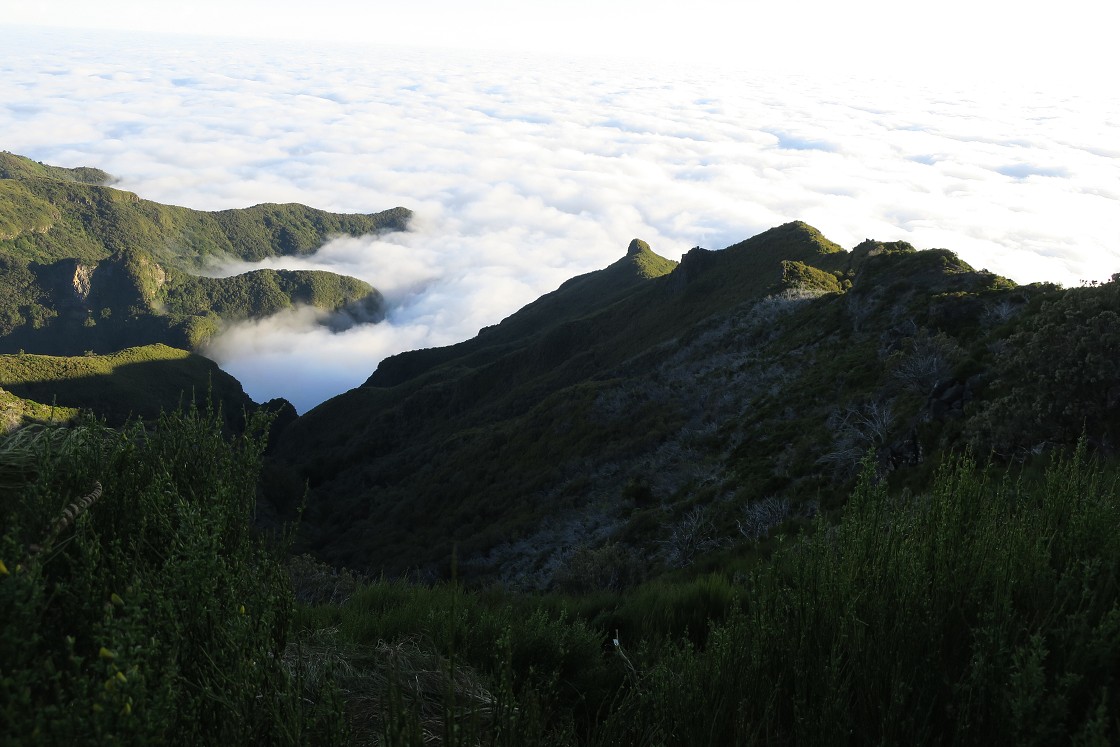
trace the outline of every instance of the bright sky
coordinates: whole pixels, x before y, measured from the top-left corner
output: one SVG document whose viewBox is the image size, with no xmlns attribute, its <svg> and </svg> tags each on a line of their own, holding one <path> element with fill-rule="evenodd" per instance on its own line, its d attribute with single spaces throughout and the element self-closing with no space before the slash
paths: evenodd
<svg viewBox="0 0 1120 747">
<path fill-rule="evenodd" d="M 1102 17 L 1109 5 L 1098 0 L 1067 0 L 1059 4 L 1034 0 L 940 0 L 934 4 L 894 0 L 688 0 L 469 0 L 319 0 L 314 4 L 292 0 L 193 0 L 188 3 L 167 3 L 148 0 L 7 0 L 3 15 L 5 23 L 278 38 L 288 38 L 589 55 L 654 56 L 783 69 L 944 74 L 1071 86 L 1101 80 L 1115 63 L 1113 25 Z"/>
</svg>

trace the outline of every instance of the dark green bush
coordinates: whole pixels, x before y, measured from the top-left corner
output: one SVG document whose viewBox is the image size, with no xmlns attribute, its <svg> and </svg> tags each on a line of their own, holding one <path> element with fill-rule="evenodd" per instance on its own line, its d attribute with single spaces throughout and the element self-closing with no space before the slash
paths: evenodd
<svg viewBox="0 0 1120 747">
<path fill-rule="evenodd" d="M 818 523 L 814 536 L 787 549 L 752 574 L 744 590 L 745 606 L 713 628 L 703 649 L 688 644 L 661 648 L 642 669 L 644 678 L 606 721 L 598 739 L 606 744 L 1110 744 L 1120 737 L 1120 566 L 1120 496 L 1115 475 L 1107 478 L 1080 453 L 1054 465 L 1041 485 L 990 477 L 966 459 L 942 471 L 928 496 L 904 500 L 892 499 L 867 469 L 838 528 Z"/>
<path fill-rule="evenodd" d="M 353 743 L 422 744 L 434 738 L 445 744 L 1115 744 L 1120 735 L 1120 496 L 1115 465 L 1100 467 L 1079 450 L 1038 477 L 1011 477 L 960 459 L 940 471 L 927 492 L 892 497 L 869 463 L 837 526 L 820 517 L 810 533 L 776 542 L 779 549 L 734 581 L 719 572 L 682 581 L 656 580 L 627 591 L 578 597 L 513 595 L 500 590 L 347 578 L 348 599 L 292 610 L 291 581 L 277 555 L 249 532 L 264 423 L 253 420 L 246 437 L 225 441 L 218 416 L 193 410 L 115 431 L 88 420 L 72 428 L 24 429 L 0 442 L 0 734 L 11 744 L 321 744 Z M 304 559 L 316 589 L 340 579 Z"/>
<path fill-rule="evenodd" d="M 192 410 L 164 416 L 151 428 L 136 423 L 117 432 L 88 419 L 73 428 L 18 431 L 0 442 L 1 558 L 8 573 L 0 575 L 0 733 L 16 744 L 305 744 L 313 733 L 326 744 L 338 737 L 337 719 L 320 719 L 297 698 L 297 686 L 282 663 L 292 603 L 289 581 L 276 553 L 250 534 L 265 420 L 254 419 L 246 436 L 227 443 L 219 414 Z"/>
</svg>

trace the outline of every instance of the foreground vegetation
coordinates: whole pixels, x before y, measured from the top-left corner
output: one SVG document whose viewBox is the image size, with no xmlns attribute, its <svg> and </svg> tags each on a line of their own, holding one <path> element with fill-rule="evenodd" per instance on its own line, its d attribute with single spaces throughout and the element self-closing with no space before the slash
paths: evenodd
<svg viewBox="0 0 1120 747">
<path fill-rule="evenodd" d="M 0 732 L 10 744 L 418 744 L 438 741 L 447 744 L 1111 744 L 1120 739 L 1120 497 L 1115 464 L 1098 465 L 1082 448 L 1041 468 L 1008 474 L 961 457 L 939 470 L 926 490 L 890 494 L 869 461 L 838 522 L 821 514 L 804 533 L 771 543 L 746 566 L 656 580 L 623 592 L 518 595 L 498 590 L 360 579 L 301 558 L 285 569 L 282 552 L 251 534 L 263 422 L 233 442 L 224 439 L 219 416 L 190 410 L 166 416 L 153 427 L 129 426 L 118 432 L 88 421 L 69 428 L 23 429 L 0 442 L 3 536 L 0 540 Z"/>
<path fill-rule="evenodd" d="M 0 675 L 0 739 L 5 744 L 329 744 L 332 724 L 309 712 L 284 664 L 293 597 L 278 551 L 250 536 L 264 421 L 251 422 L 248 436 L 227 443 L 219 415 L 192 410 L 163 417 L 150 430 L 139 422 L 118 431 L 88 420 L 68 428 L 24 428 L 0 441 Z"/>
</svg>

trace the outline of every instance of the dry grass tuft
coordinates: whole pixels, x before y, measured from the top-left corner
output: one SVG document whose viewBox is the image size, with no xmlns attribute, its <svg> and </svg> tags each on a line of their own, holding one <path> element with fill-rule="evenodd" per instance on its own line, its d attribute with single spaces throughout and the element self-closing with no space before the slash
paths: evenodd
<svg viewBox="0 0 1120 747">
<path fill-rule="evenodd" d="M 454 720 L 473 724 L 483 733 L 494 720 L 497 701 L 473 670 L 458 665 L 453 672 L 448 660 L 410 640 L 391 643 L 382 641 L 373 646 L 363 646 L 342 641 L 336 627 L 309 632 L 285 648 L 283 661 L 293 679 L 302 684 L 304 698 L 317 703 L 333 684 L 341 696 L 353 744 L 381 744 L 390 718 L 412 713 L 418 717 L 421 734 L 425 744 L 442 744 L 448 701 L 455 703 Z"/>
<path fill-rule="evenodd" d="M 301 603 L 310 605 L 327 604 L 343 604 L 357 589 L 362 577 L 347 569 L 338 569 L 316 560 L 310 555 L 305 554 L 288 559 L 288 568 L 296 600 Z"/>
<path fill-rule="evenodd" d="M 93 489 L 83 497 L 65 507 L 53 522 L 46 538 L 41 545 L 31 545 L 29 549 L 31 560 L 43 550 L 51 547 L 59 536 L 68 528 L 102 496 L 102 486 L 99 481 L 95 481 Z"/>
<path fill-rule="evenodd" d="M 84 423 L 74 426 L 41 425 L 37 424 L 28 425 L 0 437 L 0 490 L 19 490 L 38 478 L 44 459 L 65 459 L 79 452 L 92 439 L 102 439 L 108 434 L 115 435 L 113 431 L 98 423 Z"/>
</svg>

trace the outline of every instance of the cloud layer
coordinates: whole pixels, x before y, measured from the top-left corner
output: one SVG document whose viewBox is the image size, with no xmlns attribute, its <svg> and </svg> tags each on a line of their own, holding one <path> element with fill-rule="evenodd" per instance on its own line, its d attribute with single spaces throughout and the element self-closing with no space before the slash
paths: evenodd
<svg viewBox="0 0 1120 747">
<path fill-rule="evenodd" d="M 7 32 L 0 30 L 7 53 L 0 62 L 0 147 L 62 166 L 94 165 L 121 177 L 120 186 L 155 200 L 207 210 L 292 200 L 335 211 L 371 212 L 403 204 L 418 214 L 413 232 L 380 239 L 337 239 L 310 261 L 281 266 L 328 269 L 361 277 L 382 290 L 393 305 L 387 323 L 332 335 L 298 314 L 232 329 L 210 351 L 259 400 L 285 395 L 302 410 L 363 381 L 387 353 L 463 340 L 572 276 L 613 262 L 635 235 L 673 259 L 695 244 L 718 249 L 788 220 L 803 219 L 848 248 L 866 237 L 954 249 L 967 261 L 1022 281 L 1104 279 L 1120 267 L 1120 99 L 1115 95 L 1058 97 L 1020 90 L 929 90 L 876 81 L 754 75 L 741 72 L 381 49 L 163 38 L 80 38 L 63 32 Z"/>
</svg>

